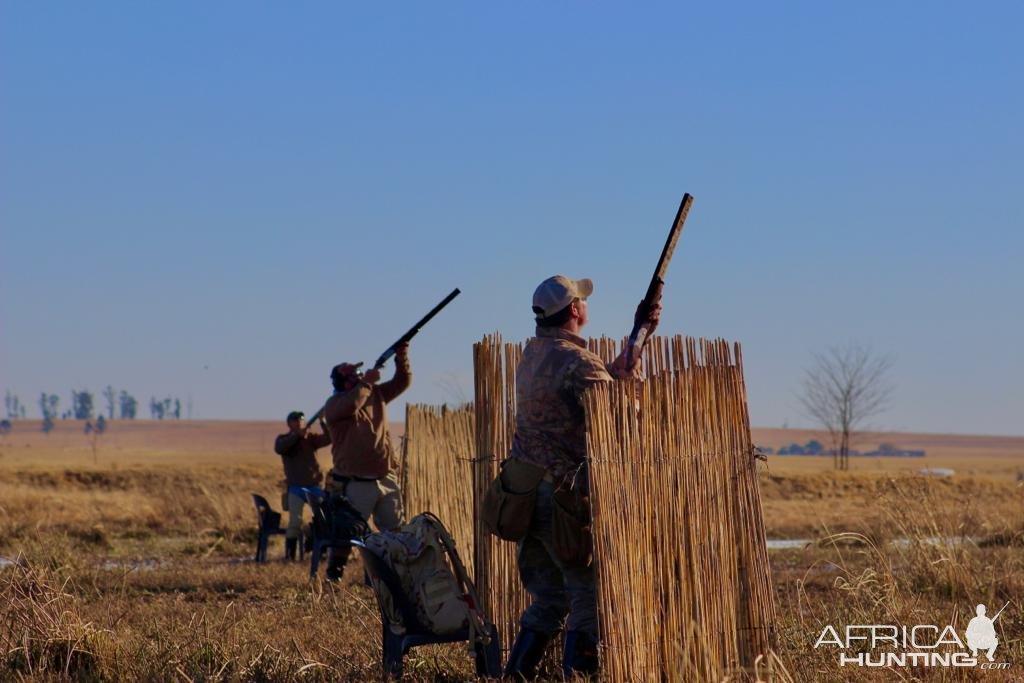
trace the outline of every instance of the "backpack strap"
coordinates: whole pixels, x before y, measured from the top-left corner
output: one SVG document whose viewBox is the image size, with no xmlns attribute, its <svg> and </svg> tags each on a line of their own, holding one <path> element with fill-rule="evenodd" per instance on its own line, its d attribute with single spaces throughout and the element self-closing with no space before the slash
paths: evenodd
<svg viewBox="0 0 1024 683">
<path fill-rule="evenodd" d="M 452 563 L 458 581 L 468 600 L 468 638 L 470 654 L 474 653 L 474 645 L 479 644 L 486 647 L 490 641 L 490 630 L 487 626 L 487 621 L 480 609 L 480 602 L 473 582 L 459 556 L 454 541 L 444 525 L 436 515 L 429 511 L 420 514 L 429 520 L 436 531 L 441 544 Z"/>
</svg>

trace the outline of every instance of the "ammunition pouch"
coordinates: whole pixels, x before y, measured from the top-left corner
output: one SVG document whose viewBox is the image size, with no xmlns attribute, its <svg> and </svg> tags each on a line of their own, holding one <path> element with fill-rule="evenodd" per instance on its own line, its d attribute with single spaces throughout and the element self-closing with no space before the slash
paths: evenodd
<svg viewBox="0 0 1024 683">
<path fill-rule="evenodd" d="M 545 469 L 516 459 L 506 459 L 501 466 L 501 470 L 490 486 L 484 498 L 482 508 L 482 521 L 485 529 L 505 540 L 518 542 L 524 538 L 531 523 L 536 502 L 537 488 L 547 473 Z"/>
</svg>

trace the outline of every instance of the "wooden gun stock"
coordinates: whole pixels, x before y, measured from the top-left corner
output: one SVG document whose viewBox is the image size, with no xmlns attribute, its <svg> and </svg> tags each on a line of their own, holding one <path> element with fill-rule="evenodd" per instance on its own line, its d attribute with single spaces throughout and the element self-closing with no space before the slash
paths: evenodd
<svg viewBox="0 0 1024 683">
<path fill-rule="evenodd" d="M 649 319 L 651 310 L 660 300 L 665 282 L 665 275 L 687 218 L 693 199 L 687 192 L 683 197 L 645 295 L 637 310 L 627 345 L 626 368 L 631 369 L 642 355 L 643 348 L 654 326 Z"/>
</svg>

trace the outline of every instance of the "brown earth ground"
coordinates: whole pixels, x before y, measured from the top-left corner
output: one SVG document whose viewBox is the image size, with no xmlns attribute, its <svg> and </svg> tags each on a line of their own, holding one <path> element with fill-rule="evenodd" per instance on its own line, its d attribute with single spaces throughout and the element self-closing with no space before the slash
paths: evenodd
<svg viewBox="0 0 1024 683">
<path fill-rule="evenodd" d="M 258 567 L 248 560 L 256 536 L 250 492 L 262 492 L 277 507 L 280 465 L 270 446 L 281 425 L 273 422 L 116 422 L 93 443 L 76 422 L 60 422 L 53 434 L 41 435 L 38 421 L 24 421 L 0 440 L 0 557 L 16 561 L 0 568 L 0 679 L 45 680 L 365 680 L 377 677 L 379 624 L 371 593 L 361 584 L 359 568 L 350 567 L 339 587 L 308 582 L 306 566 L 277 562 Z M 917 434 L 875 434 L 864 437 L 861 448 L 884 442 L 928 451 L 927 458 L 852 458 L 850 472 L 834 473 L 830 457 L 770 456 L 760 470 L 766 529 L 769 539 L 809 539 L 814 543 L 770 553 L 778 599 L 780 680 L 1024 680 L 1024 482 L 1024 438 Z M 837 667 L 835 649 L 812 647 L 825 624 L 953 624 L 961 634 L 978 601 L 995 609 L 1013 600 L 997 623 L 1001 643 L 996 659 L 1012 667 L 1004 672 L 897 667 L 884 671 Z M 407 656 L 406 677 L 417 680 L 464 680 L 472 675 L 469 659 L 459 646 L 437 646 Z M 773 448 L 822 436 L 799 430 L 754 429 L 754 442 Z M 924 467 L 955 469 L 952 478 L 919 476 Z M 279 540 L 270 555 L 281 557 Z"/>
</svg>

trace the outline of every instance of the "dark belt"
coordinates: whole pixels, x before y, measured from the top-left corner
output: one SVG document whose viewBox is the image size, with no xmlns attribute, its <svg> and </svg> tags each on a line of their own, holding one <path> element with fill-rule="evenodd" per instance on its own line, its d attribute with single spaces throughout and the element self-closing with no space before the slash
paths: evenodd
<svg viewBox="0 0 1024 683">
<path fill-rule="evenodd" d="M 376 482 L 380 478 L 368 477 L 351 476 L 339 475 L 333 472 L 329 472 L 329 476 L 335 481 L 343 484 L 347 484 L 351 481 L 369 481 Z"/>
</svg>

